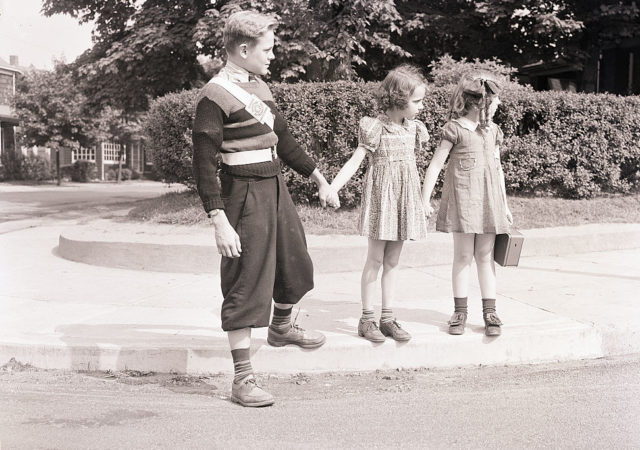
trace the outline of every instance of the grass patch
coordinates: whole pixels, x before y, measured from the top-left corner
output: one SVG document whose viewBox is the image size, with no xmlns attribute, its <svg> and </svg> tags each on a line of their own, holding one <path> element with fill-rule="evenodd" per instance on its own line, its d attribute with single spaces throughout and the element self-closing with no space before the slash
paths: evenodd
<svg viewBox="0 0 640 450">
<path fill-rule="evenodd" d="M 606 196 L 593 199 L 573 200 L 553 198 L 509 197 L 509 204 L 513 214 L 516 228 L 525 229 L 579 225 L 593 223 L 640 223 L 640 194 L 625 196 Z M 139 201 L 136 207 L 129 212 L 128 220 L 165 224 L 209 226 L 211 221 L 206 217 L 199 198 L 195 192 L 187 191 L 178 193 L 169 193 L 156 198 Z M 298 205 L 297 209 L 307 234 L 357 234 L 359 215 L 359 209 L 340 209 L 336 211 L 329 208 L 323 209 L 318 206 Z M 431 218 L 429 225 L 429 231 L 435 230 L 435 218 Z M 434 205 L 437 211 L 438 202 Z"/>
</svg>

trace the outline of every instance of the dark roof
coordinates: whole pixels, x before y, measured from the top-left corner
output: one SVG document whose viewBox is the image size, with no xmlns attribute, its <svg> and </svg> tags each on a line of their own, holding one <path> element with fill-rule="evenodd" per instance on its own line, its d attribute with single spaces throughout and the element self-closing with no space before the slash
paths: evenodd
<svg viewBox="0 0 640 450">
<path fill-rule="evenodd" d="M 518 69 L 518 73 L 522 74 L 522 75 L 537 76 L 551 75 L 566 72 L 582 71 L 584 66 L 580 63 L 571 62 L 562 60 L 556 60 L 547 62 L 541 61 L 523 66 Z"/>
</svg>

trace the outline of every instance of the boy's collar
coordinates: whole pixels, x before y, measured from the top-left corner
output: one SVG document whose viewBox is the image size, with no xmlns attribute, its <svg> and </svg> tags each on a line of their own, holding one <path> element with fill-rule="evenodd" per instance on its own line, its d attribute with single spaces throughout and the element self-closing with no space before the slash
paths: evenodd
<svg viewBox="0 0 640 450">
<path fill-rule="evenodd" d="M 468 130 L 473 132 L 476 131 L 476 130 L 479 125 L 479 123 L 471 120 L 465 117 L 461 117 L 453 119 L 453 121 L 457 122 L 459 125 Z"/>
<path fill-rule="evenodd" d="M 230 81 L 237 82 L 248 82 L 255 78 L 255 76 L 245 69 L 234 63 L 230 61 L 227 61 L 226 65 L 220 70 L 219 74 Z"/>
</svg>

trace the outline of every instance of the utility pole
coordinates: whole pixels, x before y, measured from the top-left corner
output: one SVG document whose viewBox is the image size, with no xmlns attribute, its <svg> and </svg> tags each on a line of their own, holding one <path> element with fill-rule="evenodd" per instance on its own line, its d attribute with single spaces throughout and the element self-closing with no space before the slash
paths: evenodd
<svg viewBox="0 0 640 450">
<path fill-rule="evenodd" d="M 57 146 L 55 150 L 56 154 L 56 165 L 57 181 L 57 185 L 60 186 L 61 184 L 61 179 L 60 160 L 60 150 Z"/>
<path fill-rule="evenodd" d="M 117 181 L 118 185 L 121 181 L 121 178 L 122 162 L 124 151 L 124 146 L 122 143 L 120 146 L 118 162 Z"/>
</svg>

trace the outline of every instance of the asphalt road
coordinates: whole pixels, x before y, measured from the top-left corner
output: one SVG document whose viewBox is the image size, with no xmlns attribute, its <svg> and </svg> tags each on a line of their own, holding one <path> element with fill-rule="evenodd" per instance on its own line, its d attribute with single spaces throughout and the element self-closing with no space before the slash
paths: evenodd
<svg viewBox="0 0 640 450">
<path fill-rule="evenodd" d="M 130 448 L 143 449 L 280 448 L 480 448 L 484 449 L 555 448 L 640 448 L 640 354 L 619 358 L 528 366 L 346 373 L 304 374 L 277 377 L 261 375 L 262 382 L 277 398 L 276 406 L 259 409 L 242 408 L 228 401 L 230 375 L 194 377 L 166 374 L 116 373 L 81 373 L 38 371 L 15 364 L 6 364 L 0 371 L 0 440 L 2 449 L 77 449 Z"/>
<path fill-rule="evenodd" d="M 169 186 L 161 182 L 143 181 L 129 181 L 118 184 L 114 183 L 75 183 L 67 182 L 60 186 L 54 184 L 36 185 L 27 185 L 0 183 L 0 223 L 10 221 L 46 218 L 60 220 L 68 220 L 85 218 L 108 217 L 114 211 L 130 209 L 140 200 L 157 197 L 165 193 L 178 191 L 185 188 L 180 185 L 173 185 Z"/>
</svg>

